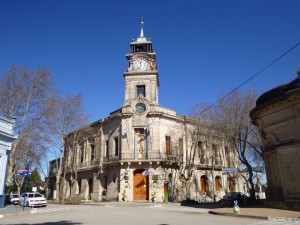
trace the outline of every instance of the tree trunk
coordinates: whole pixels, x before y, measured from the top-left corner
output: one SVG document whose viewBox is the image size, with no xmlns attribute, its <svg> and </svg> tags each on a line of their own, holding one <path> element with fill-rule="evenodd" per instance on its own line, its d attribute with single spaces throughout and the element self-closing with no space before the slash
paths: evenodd
<svg viewBox="0 0 300 225">
<path fill-rule="evenodd" d="M 14 152 L 16 151 L 15 149 L 15 145 L 14 145 L 11 150 L 9 159 L 8 164 L 7 177 L 6 182 L 6 186 L 10 186 L 12 183 L 12 179 L 15 171 L 16 161 L 14 157 Z"/>
<path fill-rule="evenodd" d="M 55 199 L 58 200 L 59 200 L 60 192 L 60 184 L 61 174 L 60 170 L 57 174 L 56 179 L 56 194 Z"/>
<path fill-rule="evenodd" d="M 250 185 L 250 191 L 249 189 L 250 193 L 250 198 L 254 200 L 255 200 L 255 187 L 253 181 L 253 173 L 252 169 L 249 170 L 248 168 L 249 176 L 248 180 Z"/>
</svg>

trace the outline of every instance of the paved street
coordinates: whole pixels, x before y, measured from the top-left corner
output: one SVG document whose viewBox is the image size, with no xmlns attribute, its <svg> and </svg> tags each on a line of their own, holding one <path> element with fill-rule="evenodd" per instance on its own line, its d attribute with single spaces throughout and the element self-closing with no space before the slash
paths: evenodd
<svg viewBox="0 0 300 225">
<path fill-rule="evenodd" d="M 208 214 L 208 209 L 193 208 L 187 207 L 162 205 L 132 206 L 129 205 L 124 207 L 110 205 L 108 204 L 100 206 L 80 205 L 76 206 L 70 205 L 50 205 L 45 208 L 39 208 L 33 209 L 31 213 L 27 212 L 22 214 L 0 218 L 0 224 L 20 224 L 24 225 L 33 224 L 37 225 L 64 224 L 69 225 L 84 224 L 127 225 L 179 225 L 185 224 L 188 225 L 224 225 L 228 224 L 233 225 L 259 225 L 278 224 L 282 225 L 293 224 L 288 222 L 271 221 L 255 219 L 234 217 L 213 215 Z"/>
</svg>

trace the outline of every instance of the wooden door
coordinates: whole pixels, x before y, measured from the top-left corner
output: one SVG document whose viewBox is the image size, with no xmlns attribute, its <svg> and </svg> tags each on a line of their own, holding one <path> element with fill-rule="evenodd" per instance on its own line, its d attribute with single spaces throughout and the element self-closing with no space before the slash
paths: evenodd
<svg viewBox="0 0 300 225">
<path fill-rule="evenodd" d="M 169 193 L 168 182 L 169 181 L 165 181 L 164 184 L 164 202 L 168 202 Z"/>
<path fill-rule="evenodd" d="M 234 190 L 233 180 L 230 178 L 228 178 L 228 190 L 229 192 L 233 192 Z"/>
<path fill-rule="evenodd" d="M 138 170 L 134 172 L 134 188 L 133 192 L 134 196 L 134 200 L 149 200 L 149 176 L 144 176 L 142 173 L 143 170 Z"/>
<path fill-rule="evenodd" d="M 216 178 L 215 176 L 215 190 L 217 191 L 221 191 L 221 179 L 218 175 Z"/>
</svg>

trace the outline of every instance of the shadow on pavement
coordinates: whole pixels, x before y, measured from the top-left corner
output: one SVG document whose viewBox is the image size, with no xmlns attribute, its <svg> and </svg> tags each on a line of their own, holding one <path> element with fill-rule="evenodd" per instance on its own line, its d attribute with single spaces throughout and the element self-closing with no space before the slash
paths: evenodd
<svg viewBox="0 0 300 225">
<path fill-rule="evenodd" d="M 70 221 L 56 221 L 58 222 L 53 222 L 37 223 L 29 223 L 31 224 L 26 223 L 18 224 L 21 225 L 76 225 L 81 224 L 83 223 L 79 223 Z"/>
</svg>

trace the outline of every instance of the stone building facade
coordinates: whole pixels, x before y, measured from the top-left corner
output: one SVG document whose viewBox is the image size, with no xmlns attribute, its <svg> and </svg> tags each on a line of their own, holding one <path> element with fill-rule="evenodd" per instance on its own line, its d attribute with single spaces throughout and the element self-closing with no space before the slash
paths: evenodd
<svg viewBox="0 0 300 225">
<path fill-rule="evenodd" d="M 122 201 L 180 201 L 188 198 L 203 201 L 214 198 L 221 198 L 228 191 L 242 191 L 239 179 L 233 179 L 222 173 L 223 167 L 238 167 L 238 163 L 230 149 L 223 140 L 221 135 L 210 131 L 206 125 L 185 116 L 177 115 L 174 110 L 160 106 L 158 101 L 159 77 L 157 67 L 156 54 L 153 50 L 152 42 L 144 36 L 142 22 L 140 36 L 130 43 L 130 53 L 125 55 L 130 65 L 124 73 L 125 87 L 125 101 L 123 106 L 111 113 L 109 117 L 101 119 L 78 131 L 68 134 L 65 140 L 65 151 L 64 162 L 65 168 L 62 182 L 63 198 L 77 198 L 101 201 L 103 191 L 106 190 L 106 199 Z"/>
<path fill-rule="evenodd" d="M 254 123 L 259 129 L 261 135 L 263 146 L 263 154 L 265 159 L 265 163 L 268 186 L 266 194 L 269 205 L 274 207 L 288 209 L 295 209 L 300 210 L 300 129 L 300 71 L 298 71 L 298 77 L 291 82 L 275 88 L 265 93 L 259 97 L 256 103 L 256 107 L 251 111 L 250 115 Z"/>
</svg>

